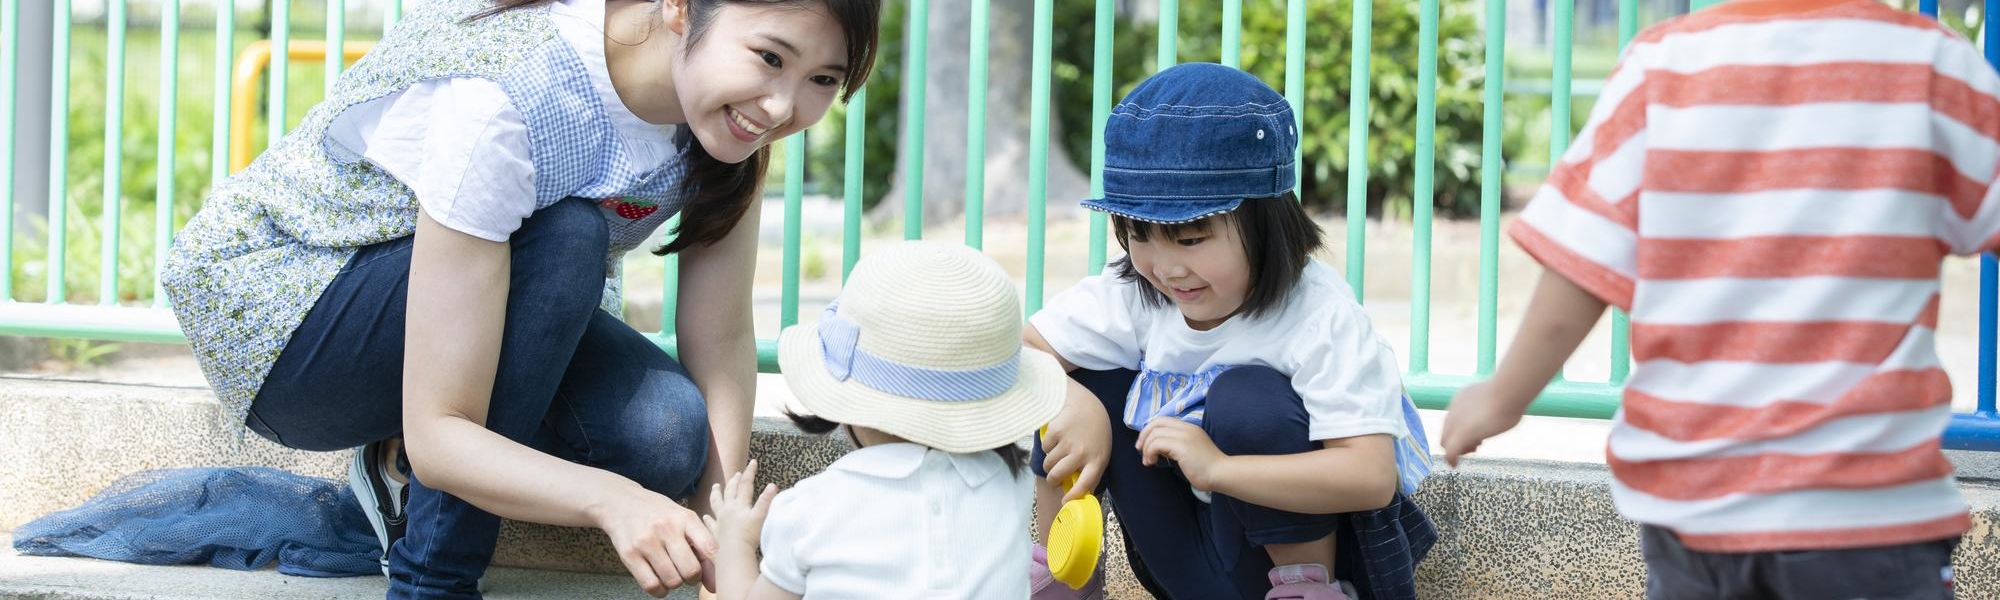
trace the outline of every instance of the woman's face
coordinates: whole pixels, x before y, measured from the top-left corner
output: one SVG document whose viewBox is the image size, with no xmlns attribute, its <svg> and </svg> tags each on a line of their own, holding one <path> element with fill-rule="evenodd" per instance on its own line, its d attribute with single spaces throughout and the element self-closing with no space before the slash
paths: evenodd
<svg viewBox="0 0 2000 600">
<path fill-rule="evenodd" d="M 702 36 L 692 47 L 683 46 L 674 72 L 674 87 L 689 127 L 710 155 L 725 163 L 740 163 L 761 147 L 812 125 L 823 117 L 846 81 L 847 52 L 843 30 L 820 2 L 782 3 L 769 4 L 721 2 Z"/>
</svg>

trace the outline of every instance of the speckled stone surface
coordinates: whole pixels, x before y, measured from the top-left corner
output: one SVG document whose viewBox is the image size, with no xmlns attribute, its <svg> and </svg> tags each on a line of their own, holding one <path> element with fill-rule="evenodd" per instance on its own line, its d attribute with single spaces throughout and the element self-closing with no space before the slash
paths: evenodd
<svg viewBox="0 0 2000 600">
<path fill-rule="evenodd" d="M 1601 465 L 1470 459 L 1463 469 L 1437 473 L 1416 499 L 1438 525 L 1443 538 L 1418 570 L 1421 598 L 1442 600 L 1637 599 L 1643 596 L 1644 569 L 1637 550 L 1636 526 L 1618 517 L 1608 497 L 1609 476 Z M 311 453 L 284 449 L 252 435 L 240 447 L 227 443 L 215 400 L 207 390 L 0 378 L 0 530 L 78 503 L 119 476 L 150 468 L 260 464 L 333 479 L 344 478 L 347 452 Z M 0 550 L 0 598 L 380 598 L 380 579 L 356 578 L 337 584 L 265 574 L 242 574 L 212 569 L 139 567 L 79 559 L 25 559 Z M 560 576 L 501 570 L 501 581 L 521 581 L 517 598 L 557 597 L 538 590 L 590 590 L 590 597 L 622 597 L 629 582 L 600 531 L 509 522 L 503 529 L 495 565 L 601 574 Z M 1955 560 L 1962 600 L 2000 597 L 2000 462 L 1989 455 L 1956 455 L 1962 487 L 1975 512 L 1975 529 L 1966 536 Z M 849 449 L 844 435 L 803 435 L 782 419 L 757 419 L 750 449 L 763 466 L 762 479 L 785 486 L 817 472 Z M 1120 600 L 1150 599 L 1131 576 L 1115 513 L 1107 539 L 1107 597 Z M 191 590 L 247 585 L 270 593 L 182 594 L 131 582 L 157 578 Z M 542 584 L 574 576 L 573 589 Z"/>
<path fill-rule="evenodd" d="M 217 402 L 209 390 L 0 378 L 0 474 L 0 530 L 8 530 L 44 514 L 74 506 L 119 477 L 142 470 L 202 466 L 270 466 L 312 476 L 344 478 L 349 453 L 308 453 L 283 448 L 250 433 L 240 446 L 229 443 Z"/>
<path fill-rule="evenodd" d="M 382 600 L 388 582 L 379 576 L 324 579 L 286 576 L 271 568 L 245 572 L 201 566 L 144 566 L 89 559 L 26 557 L 15 554 L 7 537 L 0 534 L 0 599 L 43 600 Z M 493 568 L 482 584 L 487 600 L 635 600 L 650 599 L 626 576 Z M 667 596 L 671 600 L 696 600 L 694 590 L 684 587 Z"/>
</svg>

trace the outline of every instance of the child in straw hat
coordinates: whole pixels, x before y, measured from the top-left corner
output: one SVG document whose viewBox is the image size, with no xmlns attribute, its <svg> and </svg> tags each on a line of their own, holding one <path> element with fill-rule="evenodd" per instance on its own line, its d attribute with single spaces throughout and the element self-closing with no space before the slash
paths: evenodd
<svg viewBox="0 0 2000 600">
<path fill-rule="evenodd" d="M 857 264 L 842 294 L 825 310 L 818 325 L 793 327 L 782 335 L 778 358 L 788 384 L 809 418 L 790 413 L 803 430 L 819 434 L 843 427 L 857 449 L 780 495 L 774 485 L 754 490 L 755 464 L 710 491 L 715 514 L 708 522 L 718 541 L 716 590 L 722 598 L 1026 599 L 1030 546 L 1026 535 L 1031 488 L 1023 450 L 1014 445 L 1057 414 L 1067 380 L 1055 357 L 1022 346 L 1021 309 L 1015 287 L 999 266 L 974 249 L 948 244 L 906 242 L 875 251 Z"/>
</svg>

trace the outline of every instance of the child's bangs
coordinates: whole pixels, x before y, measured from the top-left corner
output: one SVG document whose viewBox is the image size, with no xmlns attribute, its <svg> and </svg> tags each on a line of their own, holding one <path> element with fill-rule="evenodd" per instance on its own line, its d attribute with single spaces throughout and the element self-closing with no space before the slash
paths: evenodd
<svg viewBox="0 0 2000 600">
<path fill-rule="evenodd" d="M 1230 214 L 1226 213 L 1184 223 L 1155 223 L 1135 220 L 1117 215 L 1112 216 L 1114 231 L 1122 246 L 1127 240 L 1145 243 L 1156 236 L 1169 240 L 1193 234 L 1195 235 L 1208 233 L 1220 220 L 1229 218 Z"/>
</svg>

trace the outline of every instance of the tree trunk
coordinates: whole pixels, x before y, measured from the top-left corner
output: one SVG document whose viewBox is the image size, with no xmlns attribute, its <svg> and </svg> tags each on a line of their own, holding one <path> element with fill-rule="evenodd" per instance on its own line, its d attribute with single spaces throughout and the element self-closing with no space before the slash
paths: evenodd
<svg viewBox="0 0 2000 600">
<path fill-rule="evenodd" d="M 928 42 L 923 171 L 924 220 L 930 224 L 957 218 L 964 214 L 968 169 L 972 155 L 968 148 L 971 4 L 960 0 L 940 0 L 929 3 Z M 989 16 L 990 28 L 984 166 L 984 198 L 987 216 L 1024 216 L 1028 205 L 1030 97 L 1032 66 L 1033 0 L 992 0 Z M 1090 192 L 1088 179 L 1058 144 L 1052 112 L 1046 190 L 1051 219 L 1079 214 L 1074 207 Z M 883 217 L 902 214 L 912 151 L 901 144 L 907 133 L 899 130 L 895 173 L 890 193 L 874 211 Z M 901 127 L 908 127 L 908 107 L 913 90 L 904 89 Z"/>
</svg>

